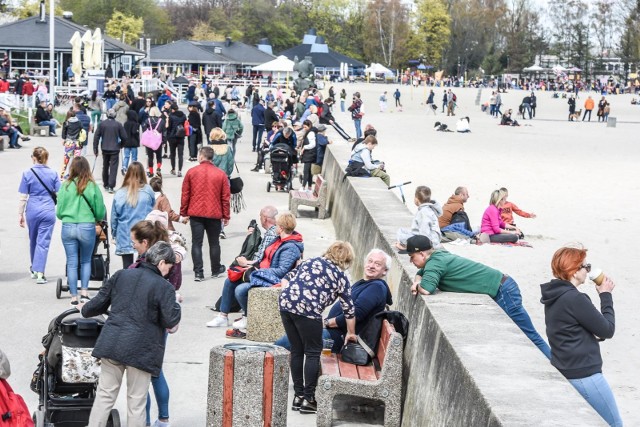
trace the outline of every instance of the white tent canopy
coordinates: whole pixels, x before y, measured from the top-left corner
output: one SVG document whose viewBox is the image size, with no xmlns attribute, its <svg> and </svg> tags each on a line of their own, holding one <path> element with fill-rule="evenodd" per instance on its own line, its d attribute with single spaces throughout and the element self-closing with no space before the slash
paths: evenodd
<svg viewBox="0 0 640 427">
<path fill-rule="evenodd" d="M 538 65 L 534 65 L 530 67 L 528 67 L 523 69 L 523 72 L 539 72 L 544 70 L 546 70 Z"/>
<path fill-rule="evenodd" d="M 285 56 L 281 55 L 275 59 L 265 63 L 259 65 L 252 68 L 253 71 L 261 71 L 284 72 L 293 72 L 294 62 L 289 59 Z"/>
<path fill-rule="evenodd" d="M 374 75 L 376 74 L 393 75 L 393 72 L 381 64 L 377 63 L 373 63 L 368 67 L 364 69 L 365 73 L 373 74 Z"/>
</svg>

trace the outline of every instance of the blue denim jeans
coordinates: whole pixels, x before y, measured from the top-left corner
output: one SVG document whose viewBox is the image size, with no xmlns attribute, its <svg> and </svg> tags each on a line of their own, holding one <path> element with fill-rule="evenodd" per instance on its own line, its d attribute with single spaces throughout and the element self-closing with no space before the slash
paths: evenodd
<svg viewBox="0 0 640 427">
<path fill-rule="evenodd" d="M 38 126 L 49 126 L 50 133 L 55 133 L 56 129 L 56 122 L 52 121 L 40 121 L 38 124 Z"/>
<path fill-rule="evenodd" d="M 127 169 L 130 162 L 136 162 L 137 160 L 138 148 L 134 147 L 124 147 L 123 152 L 123 169 Z"/>
<path fill-rule="evenodd" d="M 82 289 L 87 289 L 91 271 L 91 260 L 96 238 L 95 223 L 63 223 L 62 226 L 61 236 L 67 259 L 66 268 L 67 279 L 72 297 L 77 295 L 78 269 L 80 263 L 80 279 Z"/>
<path fill-rule="evenodd" d="M 290 351 L 291 349 L 291 344 L 289 340 L 287 335 L 286 334 L 277 340 L 276 340 L 274 344 L 282 347 Z M 332 339 L 331 335 L 327 329 L 323 329 L 322 337 L 323 341 L 325 339 Z"/>
<path fill-rule="evenodd" d="M 153 388 L 156 401 L 158 408 L 158 419 L 164 420 L 169 419 L 169 403 L 170 393 L 168 385 L 162 370 L 161 370 L 158 377 L 151 377 L 151 384 Z M 148 426 L 151 424 L 150 417 L 151 399 L 148 393 L 146 408 L 146 423 Z M 165 331 L 165 344 L 168 335 Z"/>
<path fill-rule="evenodd" d="M 356 136 L 357 139 L 361 137 L 362 136 L 361 125 L 361 119 L 355 119 L 353 120 L 355 128 Z"/>
<path fill-rule="evenodd" d="M 224 284 L 221 298 L 220 311 L 222 313 L 228 314 L 231 308 L 232 303 L 237 300 L 243 311 L 246 317 L 248 302 L 248 293 L 252 286 L 251 283 L 233 282 L 227 278 Z"/>
<path fill-rule="evenodd" d="M 574 387 L 607 423 L 613 427 L 622 427 L 623 423 L 614 397 L 611 389 L 607 381 L 601 373 L 597 373 L 591 376 L 579 379 L 569 379 L 569 381 Z"/>
<path fill-rule="evenodd" d="M 509 276 L 500 287 L 494 299 L 495 301 L 514 322 L 525 334 L 545 355 L 549 360 L 551 356 L 550 348 L 535 329 L 529 316 L 522 304 L 522 297 L 517 283 Z"/>
</svg>

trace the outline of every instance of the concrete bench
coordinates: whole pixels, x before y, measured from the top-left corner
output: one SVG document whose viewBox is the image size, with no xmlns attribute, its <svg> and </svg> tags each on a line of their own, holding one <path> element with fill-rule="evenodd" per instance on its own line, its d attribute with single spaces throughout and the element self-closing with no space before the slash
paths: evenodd
<svg viewBox="0 0 640 427">
<path fill-rule="evenodd" d="M 255 287 L 249 290 L 248 301 L 247 334 L 246 338 L 252 341 L 273 343 L 285 334 L 280 315 L 279 304 L 279 297 L 282 287 Z"/>
<path fill-rule="evenodd" d="M 4 151 L 5 149 L 5 145 L 8 146 L 10 141 L 10 140 L 9 136 L 5 135 L 0 135 L 0 151 Z"/>
<path fill-rule="evenodd" d="M 289 193 L 289 209 L 291 213 L 297 217 L 298 215 L 298 206 L 302 205 L 315 207 L 318 212 L 318 219 L 325 219 L 327 215 L 327 183 L 321 175 L 317 175 L 312 194 L 304 191 L 291 190 Z"/>
<path fill-rule="evenodd" d="M 30 134 L 31 136 L 35 135 L 39 136 L 48 137 L 50 133 L 50 129 L 49 126 L 40 126 L 35 123 L 35 116 L 32 116 L 29 124 L 30 126 Z"/>
<path fill-rule="evenodd" d="M 384 320 L 376 356 L 369 366 L 358 366 L 341 361 L 340 355 L 321 355 L 321 374 L 316 392 L 316 399 L 318 403 L 317 422 L 317 427 L 328 427 L 332 426 L 333 402 L 335 397 L 347 395 L 382 401 L 385 405 L 384 426 L 400 426 L 402 401 L 403 342 L 401 334 L 397 333 L 391 324 Z"/>
</svg>

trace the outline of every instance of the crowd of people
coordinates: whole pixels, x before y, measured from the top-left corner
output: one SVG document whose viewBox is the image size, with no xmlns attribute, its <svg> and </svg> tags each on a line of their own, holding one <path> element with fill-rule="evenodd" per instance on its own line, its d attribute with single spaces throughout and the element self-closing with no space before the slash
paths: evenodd
<svg viewBox="0 0 640 427">
<path fill-rule="evenodd" d="M 88 317 L 112 311 L 93 355 L 103 360 L 103 368 L 89 426 L 105 423 L 125 371 L 132 381 L 127 388 L 130 426 L 150 426 L 147 391 L 152 385 L 159 409 L 157 427 L 169 426 L 169 387 L 161 367 L 168 334 L 176 332 L 181 316 L 182 262 L 188 254 L 186 240 L 173 228 L 175 223 L 190 224 L 194 281 L 225 275 L 218 313 L 206 326 L 225 328 L 227 338 L 246 338 L 248 296 L 250 288 L 280 286 L 279 310 L 286 335 L 276 343 L 291 350 L 290 368 L 295 388 L 291 408 L 310 415 L 318 410 L 315 397 L 320 355 L 326 340 L 332 340 L 331 350 L 337 352 L 360 331 L 374 315 L 392 304 L 392 294 L 384 278 L 391 267 L 391 256 L 380 249 L 357 255 L 348 242 L 334 241 L 321 256 L 304 258 L 304 238 L 297 230 L 296 216 L 267 204 L 259 211 L 263 238 L 254 240 L 258 223 L 246 231 L 254 250 L 239 255 L 228 269 L 221 261 L 220 240 L 231 219 L 231 178 L 238 142 L 244 130 L 240 116 L 245 111 L 252 124 L 252 150 L 257 156 L 255 171 L 263 169 L 265 158 L 275 146 L 289 146 L 293 163 L 302 163 L 301 190 L 310 191 L 314 176 L 321 171 L 330 125 L 352 147 L 347 176 L 380 178 L 387 186 L 391 184 L 384 163 L 371 156 L 378 144 L 377 130 L 370 124 L 361 129 L 365 103 L 357 91 L 346 109 L 354 124 L 355 138 L 348 135 L 332 114 L 336 92 L 326 98 L 314 87 L 299 94 L 267 91 L 263 98 L 257 88 L 248 88 L 244 98 L 229 87 L 221 97 L 212 91 L 200 98 L 194 89 L 185 114 L 167 92 L 157 99 L 139 92 L 132 100 L 116 86 L 105 100 L 92 96 L 97 115 L 78 98 L 62 125 L 66 153 L 71 143 L 62 174 L 47 167 L 49 152 L 41 146 L 32 151 L 33 166 L 24 172 L 20 186 L 19 226 L 28 226 L 31 249 L 30 275 L 39 283 L 46 283 L 46 261 L 56 217 L 61 220 L 71 304 Z M 575 289 L 584 283 L 591 266 L 585 263 L 586 249 L 561 248 L 552 261 L 554 280 L 542 287 L 550 346 L 537 332 L 523 306 L 517 282 L 508 274 L 445 251 L 443 242 L 516 243 L 524 236 L 512 217 L 536 218 L 509 201 L 507 188 L 493 190 L 479 227 L 473 228 L 464 207 L 470 195 L 466 187 L 458 187 L 443 206 L 433 199 L 429 186 L 418 186 L 413 200 L 418 210 L 409 228 L 399 229 L 396 246 L 419 270 L 410 290 L 415 294 L 431 295 L 437 290 L 488 294 L 543 353 L 611 425 L 622 425 L 613 396 L 601 372 L 602 361 L 595 337 L 612 338 L 615 323 L 611 295 L 614 285 L 608 277 L 597 289 L 603 302 L 602 314 Z M 115 241 L 115 254 L 122 257 L 122 269 L 116 272 L 92 299 L 87 292 L 93 249 L 104 231 Z M 103 194 L 93 176 L 80 131 L 93 132 L 93 151 L 103 156 L 102 182 L 105 192 L 114 194 L 109 220 Z M 169 157 L 172 175 L 182 178 L 179 209 L 174 211 L 163 189 L 162 161 Z M 145 132 L 157 133 L 158 146 L 146 146 L 147 168 L 136 157 Z M 363 278 L 351 284 L 346 273 L 356 256 L 364 258 Z M 449 89 L 443 97 L 443 108 L 455 116 L 456 97 Z M 189 161 L 197 163 L 182 176 L 185 138 L 189 138 Z M 135 352 L 123 351 L 113 344 L 117 338 L 137 343 Z M 202 248 L 206 232 L 210 264 L 205 267 Z M 122 186 L 115 191 L 118 170 L 124 175 Z M 153 301 L 153 305 L 130 305 L 129 301 Z M 240 311 L 242 317 L 232 322 L 229 314 Z M 530 96 L 526 113 L 536 107 Z M 121 149 L 126 160 L 119 165 Z M 141 286 L 126 287 L 134 281 Z"/>
</svg>

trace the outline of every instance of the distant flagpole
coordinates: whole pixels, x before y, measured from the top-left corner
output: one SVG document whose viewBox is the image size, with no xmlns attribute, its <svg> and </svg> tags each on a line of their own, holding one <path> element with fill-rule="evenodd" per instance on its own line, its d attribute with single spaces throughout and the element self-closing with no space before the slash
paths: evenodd
<svg viewBox="0 0 640 427">
<path fill-rule="evenodd" d="M 50 16 L 49 33 L 50 41 L 49 45 L 50 67 L 49 73 L 50 91 L 49 89 L 51 102 L 55 107 L 55 87 L 56 83 L 55 78 L 55 61 L 54 36 L 55 14 L 55 1 L 50 0 Z"/>
</svg>

